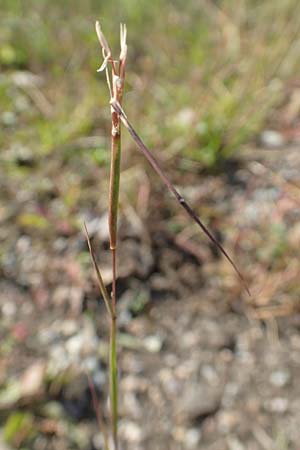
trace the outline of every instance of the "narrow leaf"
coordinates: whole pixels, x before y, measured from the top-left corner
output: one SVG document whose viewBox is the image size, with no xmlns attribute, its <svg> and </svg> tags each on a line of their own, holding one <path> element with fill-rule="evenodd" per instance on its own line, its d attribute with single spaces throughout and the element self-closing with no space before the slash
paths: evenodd
<svg viewBox="0 0 300 450">
<path fill-rule="evenodd" d="M 160 165 L 149 149 L 145 145 L 128 120 L 127 116 L 119 103 L 113 99 L 110 103 L 113 108 L 119 115 L 125 127 L 129 132 L 141 151 L 157 174 L 159 175 L 163 182 L 175 197 L 180 205 L 184 208 L 193 221 L 197 223 L 198 225 L 206 235 L 221 252 L 229 262 L 241 280 L 249 296 L 251 295 L 244 277 L 232 259 L 222 245 L 216 239 L 200 219 L 196 213 L 179 193 L 162 169 Z"/>
<path fill-rule="evenodd" d="M 87 228 L 85 221 L 84 223 L 84 227 L 87 241 L 90 255 L 92 260 L 97 279 L 98 284 L 100 291 L 102 295 L 108 312 L 111 317 L 113 317 L 113 313 L 111 305 L 110 298 L 102 278 L 100 270 L 98 266 L 94 252 L 92 248 Z"/>
</svg>

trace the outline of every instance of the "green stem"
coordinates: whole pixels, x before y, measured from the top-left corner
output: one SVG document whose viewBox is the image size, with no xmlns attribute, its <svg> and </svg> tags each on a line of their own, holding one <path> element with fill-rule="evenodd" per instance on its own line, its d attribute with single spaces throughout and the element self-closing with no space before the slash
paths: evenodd
<svg viewBox="0 0 300 450">
<path fill-rule="evenodd" d="M 112 145 L 110 176 L 109 199 L 109 219 L 110 241 L 110 249 L 116 249 L 117 231 L 118 205 L 119 201 L 120 172 L 121 150 L 120 120 L 116 112 L 112 112 Z"/>
<path fill-rule="evenodd" d="M 109 220 L 110 242 L 110 246 L 112 254 L 112 297 L 111 302 L 112 312 L 110 334 L 110 362 L 109 366 L 110 374 L 110 402 L 111 410 L 112 432 L 114 446 L 114 450 L 118 450 L 118 384 L 117 375 L 118 377 L 117 347 L 116 337 L 117 331 L 116 306 L 116 265 L 117 231 L 118 208 L 119 198 L 120 174 L 121 151 L 120 118 L 116 112 L 112 112 L 112 146 L 111 165 L 110 178 L 109 201 Z"/>
<path fill-rule="evenodd" d="M 110 398 L 111 408 L 112 428 L 112 432 L 115 450 L 118 450 L 118 388 L 118 384 L 117 379 L 118 375 L 117 366 L 117 329 L 116 316 L 114 316 L 111 321 L 110 336 Z"/>
</svg>

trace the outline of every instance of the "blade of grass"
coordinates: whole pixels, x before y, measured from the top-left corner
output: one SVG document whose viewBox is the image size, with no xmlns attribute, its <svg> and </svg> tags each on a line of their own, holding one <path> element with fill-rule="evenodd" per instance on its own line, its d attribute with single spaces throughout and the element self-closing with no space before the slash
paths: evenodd
<svg viewBox="0 0 300 450">
<path fill-rule="evenodd" d="M 196 213 L 179 193 L 162 169 L 160 165 L 149 149 L 145 145 L 133 127 L 128 120 L 127 116 L 122 107 L 115 99 L 112 99 L 110 103 L 112 107 L 120 117 L 125 127 L 129 132 L 140 150 L 146 158 L 156 173 L 159 175 L 163 182 L 174 196 L 178 202 L 185 210 L 192 219 L 202 230 L 211 241 L 218 248 L 234 269 L 245 288 L 249 296 L 251 295 L 244 277 L 232 259 L 224 248 L 217 240 L 196 214 Z"/>
</svg>

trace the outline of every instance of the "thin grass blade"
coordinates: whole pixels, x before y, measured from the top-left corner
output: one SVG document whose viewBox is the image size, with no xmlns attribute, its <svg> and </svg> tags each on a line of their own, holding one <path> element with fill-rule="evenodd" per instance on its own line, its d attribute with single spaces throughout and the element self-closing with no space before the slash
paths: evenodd
<svg viewBox="0 0 300 450">
<path fill-rule="evenodd" d="M 195 221 L 212 243 L 218 248 L 234 269 L 245 288 L 249 296 L 251 295 L 248 287 L 243 275 L 242 274 L 235 263 L 221 244 L 212 234 L 185 200 L 179 193 L 162 169 L 159 163 L 143 142 L 133 127 L 128 120 L 127 116 L 120 104 L 113 99 L 110 104 L 119 115 L 125 127 L 129 132 L 141 151 L 157 174 L 159 175 L 163 182 L 167 187 L 194 222 Z"/>
<path fill-rule="evenodd" d="M 99 288 L 105 303 L 108 312 L 111 318 L 112 316 L 113 318 L 113 313 L 109 294 L 108 293 L 106 288 L 98 265 L 96 259 L 91 243 L 88 232 L 87 227 L 85 221 L 84 223 L 84 227 L 90 255 L 92 260 Z"/>
</svg>

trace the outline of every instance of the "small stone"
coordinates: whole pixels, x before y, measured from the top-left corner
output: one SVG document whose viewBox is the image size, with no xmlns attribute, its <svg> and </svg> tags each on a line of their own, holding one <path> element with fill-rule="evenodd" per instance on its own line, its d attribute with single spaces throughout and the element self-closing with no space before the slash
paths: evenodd
<svg viewBox="0 0 300 450">
<path fill-rule="evenodd" d="M 56 375 L 67 368 L 70 364 L 70 359 L 68 354 L 64 348 L 59 344 L 51 347 L 49 354 L 48 371 L 48 373 L 52 375 L 50 376 L 54 376 Z"/>
<path fill-rule="evenodd" d="M 186 360 L 183 360 L 181 364 L 174 370 L 174 372 L 177 378 L 181 380 L 186 380 L 191 377 L 193 373 L 198 370 L 199 366 L 199 361 L 196 359 L 190 359 Z"/>
<path fill-rule="evenodd" d="M 181 400 L 181 412 L 188 420 L 193 421 L 209 415 L 214 413 L 218 410 L 221 400 L 221 393 L 217 388 L 212 388 L 205 383 L 196 385 L 192 385 L 188 387 Z"/>
<path fill-rule="evenodd" d="M 153 353 L 157 353 L 161 350 L 163 342 L 161 337 L 154 335 L 153 336 L 149 336 L 144 339 L 144 346 L 149 352 Z"/>
<path fill-rule="evenodd" d="M 175 354 L 169 353 L 167 354 L 166 354 L 164 358 L 166 365 L 172 368 L 176 367 L 178 364 L 178 358 Z"/>
<path fill-rule="evenodd" d="M 124 376 L 121 381 L 121 386 L 122 390 L 129 392 L 131 391 L 138 392 L 145 392 L 147 389 L 149 384 L 147 379 L 142 377 L 139 377 L 135 375 L 127 375 L 129 376 Z"/>
<path fill-rule="evenodd" d="M 283 387 L 287 385 L 290 379 L 290 373 L 286 370 L 273 371 L 270 377 L 270 381 L 274 386 L 279 387 Z"/>
<path fill-rule="evenodd" d="M 201 373 L 204 378 L 212 385 L 218 385 L 220 381 L 216 371 L 215 370 L 212 366 L 208 365 L 203 365 L 203 366 L 201 369 Z"/>
<path fill-rule="evenodd" d="M 236 398 L 239 392 L 239 385 L 235 382 L 229 382 L 225 385 L 224 389 L 222 401 L 223 406 L 228 408 L 232 407 L 236 400 Z"/>
<path fill-rule="evenodd" d="M 42 361 L 38 361 L 32 365 L 28 367 L 28 368 L 22 376 L 20 381 L 21 397 L 31 397 L 40 394 L 43 388 L 43 383 L 45 372 L 45 363 Z"/>
<path fill-rule="evenodd" d="M 232 411 L 221 411 L 218 415 L 218 427 L 219 429 L 222 434 L 226 434 L 234 430 L 238 424 L 239 422 L 239 414 L 231 410 Z"/>
<path fill-rule="evenodd" d="M 9 318 L 10 318 L 14 317 L 17 311 L 17 309 L 16 304 L 15 304 L 11 302 L 6 302 L 2 305 L 1 310 L 1 311 L 4 317 Z"/>
<path fill-rule="evenodd" d="M 184 108 L 179 111 L 174 119 L 175 124 L 181 126 L 186 126 L 190 125 L 193 120 L 195 116 L 195 113 L 193 109 L 189 108 Z"/>
<path fill-rule="evenodd" d="M 284 139 L 282 135 L 278 132 L 274 130 L 266 130 L 262 132 L 261 137 L 261 143 L 267 147 L 270 148 L 278 148 L 284 145 Z"/>
<path fill-rule="evenodd" d="M 72 320 L 64 320 L 62 324 L 61 325 L 61 330 L 63 335 L 66 336 L 70 336 L 74 334 L 78 329 L 78 324 L 76 321 Z"/>
<path fill-rule="evenodd" d="M 186 431 L 184 440 L 185 442 L 185 444 L 188 449 L 192 449 L 197 448 L 199 443 L 201 439 L 201 432 L 199 429 L 195 428 L 191 428 Z"/>
<path fill-rule="evenodd" d="M 83 345 L 83 336 L 80 334 L 76 334 L 67 340 L 65 345 L 66 349 L 70 355 L 74 356 L 78 356 L 79 355 Z"/>
<path fill-rule="evenodd" d="M 293 349 L 299 350 L 300 348 L 300 336 L 297 334 L 293 334 L 291 337 L 291 344 Z"/>
<path fill-rule="evenodd" d="M 265 405 L 266 410 L 267 410 L 274 413 L 283 414 L 287 411 L 288 407 L 288 399 L 283 397 L 276 397 L 266 402 Z"/>
<path fill-rule="evenodd" d="M 88 372 L 95 373 L 98 367 L 98 361 L 97 357 L 93 356 L 89 356 L 85 358 L 84 358 L 81 363 L 81 367 Z"/>
<path fill-rule="evenodd" d="M 104 385 L 107 380 L 106 379 L 106 373 L 102 370 L 97 370 L 93 375 L 93 379 L 95 386 L 99 386 L 100 387 Z"/>
<path fill-rule="evenodd" d="M 163 385 L 165 391 L 169 394 L 174 396 L 179 394 L 180 386 L 179 382 L 178 381 L 174 376 L 173 371 L 167 368 L 165 368 L 160 370 L 158 375 Z"/>
<path fill-rule="evenodd" d="M 142 411 L 141 404 L 136 394 L 132 392 L 126 392 L 125 394 L 124 392 L 122 396 L 123 400 L 123 406 L 126 411 L 127 416 L 129 417 L 129 416 L 133 419 L 139 420 L 142 414 Z"/>
<path fill-rule="evenodd" d="M 241 441 L 237 438 L 232 436 L 229 436 L 227 439 L 228 444 L 230 449 L 233 450 L 245 450 L 245 448 Z"/>
<path fill-rule="evenodd" d="M 175 440 L 175 441 L 179 442 L 183 442 L 185 437 L 185 429 L 182 427 L 179 426 L 174 428 L 172 434 Z"/>
<path fill-rule="evenodd" d="M 181 343 L 182 347 L 185 348 L 190 348 L 193 346 L 197 345 L 199 341 L 199 337 L 198 334 L 192 331 L 188 332 L 187 332 L 182 336 Z"/>
<path fill-rule="evenodd" d="M 126 420 L 122 420 L 124 421 L 121 421 L 119 426 L 120 434 L 125 441 L 132 443 L 140 443 L 143 439 L 143 434 L 141 428 L 135 423 L 131 421 Z"/>
<path fill-rule="evenodd" d="M 98 433 L 94 435 L 92 439 L 93 445 L 93 447 L 97 450 L 102 450 L 104 447 L 104 442 L 103 437 L 101 433 Z"/>
<path fill-rule="evenodd" d="M 17 121 L 17 117 L 16 116 L 13 112 L 9 111 L 5 111 L 2 113 L 1 120 L 3 124 L 3 125 L 7 126 L 11 126 L 15 125 Z"/>
</svg>

